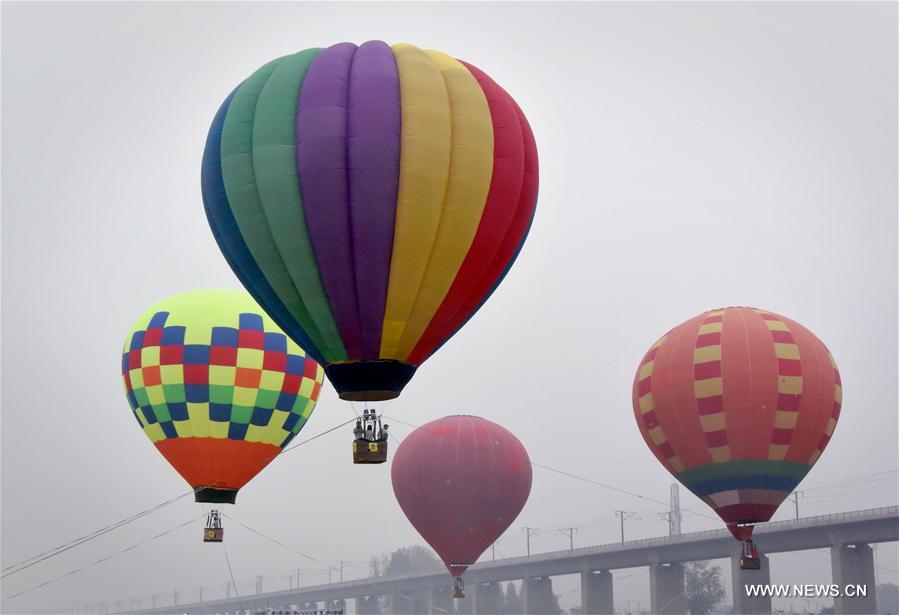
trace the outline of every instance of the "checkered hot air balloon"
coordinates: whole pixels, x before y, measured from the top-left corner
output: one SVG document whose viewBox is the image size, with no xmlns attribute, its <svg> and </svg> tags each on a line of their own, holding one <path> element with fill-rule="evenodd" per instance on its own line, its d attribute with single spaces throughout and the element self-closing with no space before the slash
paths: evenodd
<svg viewBox="0 0 899 615">
<path fill-rule="evenodd" d="M 209 223 L 221 250 L 244 286 L 289 336 L 319 362 L 343 400 L 382 400 L 397 397 L 418 367 L 477 311 L 506 275 L 523 244 L 534 214 L 537 191 L 537 152 L 529 124 L 511 96 L 478 68 L 437 51 L 373 41 L 358 46 L 345 42 L 323 49 L 310 49 L 273 60 L 248 77 L 225 99 L 210 128 L 202 165 L 203 196 Z"/>
<path fill-rule="evenodd" d="M 809 471 L 830 440 L 840 414 L 842 391 L 839 371 L 827 348 L 812 332 L 794 321 L 765 310 L 742 307 L 731 307 L 706 312 L 672 329 L 652 346 L 641 362 L 633 386 L 633 406 L 639 429 L 656 458 L 686 487 L 716 511 L 738 540 L 750 540 L 754 524 L 767 521 Z"/>
<path fill-rule="evenodd" d="M 302 428 L 316 405 L 324 375 L 321 367 L 285 335 L 246 293 L 228 290 L 204 290 L 175 295 L 156 304 L 138 318 L 125 341 L 121 369 L 126 394 L 134 416 L 155 447 L 195 490 L 198 502 L 234 502 L 238 490 L 271 462 Z"/>
</svg>

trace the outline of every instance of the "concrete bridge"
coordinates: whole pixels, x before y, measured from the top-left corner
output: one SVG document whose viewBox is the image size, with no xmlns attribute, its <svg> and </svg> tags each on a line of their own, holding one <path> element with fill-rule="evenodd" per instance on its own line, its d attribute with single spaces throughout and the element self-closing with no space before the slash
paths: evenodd
<svg viewBox="0 0 899 615">
<path fill-rule="evenodd" d="M 771 613 L 771 597 L 748 597 L 743 585 L 771 583 L 767 556 L 762 556 L 762 570 L 746 571 L 739 569 L 740 544 L 724 529 L 516 557 L 475 564 L 464 575 L 467 597 L 460 606 L 474 614 L 498 613 L 502 598 L 501 581 L 521 580 L 524 613 L 541 615 L 550 612 L 553 598 L 552 577 L 556 575 L 581 574 L 582 613 L 600 615 L 613 614 L 614 570 L 646 566 L 650 568 L 650 599 L 652 613 L 663 615 L 685 615 L 684 562 L 728 558 L 732 561 L 732 593 L 737 614 Z M 454 613 L 450 576 L 445 572 L 362 579 L 283 591 L 243 596 L 241 600 L 227 599 L 144 610 L 140 613 L 216 614 L 345 613 L 347 600 L 355 600 L 355 612 L 360 615 L 382 613 L 378 597 L 388 595 L 390 615 Z M 899 506 L 895 506 L 770 523 L 758 527 L 754 534 L 760 553 L 767 554 L 825 548 L 831 549 L 832 583 L 842 587 L 850 585 L 867 586 L 867 596 L 834 598 L 837 614 L 876 614 L 874 558 L 870 543 L 899 541 Z"/>
</svg>

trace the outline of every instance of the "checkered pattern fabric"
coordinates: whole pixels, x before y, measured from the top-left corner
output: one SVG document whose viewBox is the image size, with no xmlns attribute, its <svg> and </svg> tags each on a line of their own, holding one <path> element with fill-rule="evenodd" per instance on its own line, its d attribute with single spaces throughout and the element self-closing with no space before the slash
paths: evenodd
<svg viewBox="0 0 899 615">
<path fill-rule="evenodd" d="M 127 397 L 135 417 L 152 442 L 168 439 L 192 437 L 240 440 L 270 444 L 283 448 L 298 433 L 314 409 L 323 381 L 323 369 L 259 311 L 250 311 L 244 304 L 225 317 L 221 305 L 215 314 L 179 309 L 179 305 L 167 306 L 162 302 L 140 319 L 129 336 L 122 355 L 122 375 Z M 213 324 L 209 320 L 214 316 L 219 320 Z"/>
</svg>

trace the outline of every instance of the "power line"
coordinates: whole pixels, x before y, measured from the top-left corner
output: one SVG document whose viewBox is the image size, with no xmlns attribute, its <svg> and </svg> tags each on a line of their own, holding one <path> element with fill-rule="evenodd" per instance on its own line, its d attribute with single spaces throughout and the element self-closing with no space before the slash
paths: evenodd
<svg viewBox="0 0 899 615">
<path fill-rule="evenodd" d="M 662 505 L 668 508 L 669 503 L 636 493 L 628 490 L 622 489 L 584 477 L 536 463 L 532 461 L 531 464 L 536 467 L 559 474 L 578 480 L 638 498 Z M 717 521 L 718 519 L 709 515 L 683 508 L 681 508 L 681 512 L 688 512 L 698 516 Z"/>
<path fill-rule="evenodd" d="M 803 491 L 810 491 L 822 489 L 827 489 L 835 486 L 852 485 L 856 485 L 860 482 L 867 482 L 873 480 L 883 480 L 878 477 L 884 477 L 889 474 L 899 472 L 899 468 L 898 468 L 867 475 L 853 479 L 849 479 L 812 487 L 804 488 Z"/>
<path fill-rule="evenodd" d="M 241 611 L 245 612 L 244 606 L 239 592 L 237 586 L 228 554 L 227 549 L 224 542 L 222 542 L 223 549 L 232 585 L 234 586 L 235 594 L 241 607 Z"/>
<path fill-rule="evenodd" d="M 300 442 L 283 450 L 275 455 L 281 454 L 282 455 L 287 452 L 309 443 L 325 435 L 356 421 L 355 417 L 327 430 Z"/>
<path fill-rule="evenodd" d="M 309 555 L 293 548 L 278 540 L 266 535 L 234 518 L 228 515 L 223 515 L 223 517 L 235 522 L 250 531 L 284 548 L 292 552 L 310 560 L 316 563 L 328 566 L 328 569 L 334 568 L 328 564 Z"/>
<path fill-rule="evenodd" d="M 176 497 L 97 530 L 40 554 L 33 556 L 3 569 L 4 574 L 0 578 L 5 578 L 10 576 L 57 555 L 125 525 L 175 502 L 196 492 L 192 489 Z M 13 568 L 17 569 L 10 572 L 6 572 Z"/>
<path fill-rule="evenodd" d="M 210 484 L 186 492 L 176 497 L 161 503 L 114 523 L 94 531 L 55 548 L 36 555 L 6 567 L 2 570 L 3 574 L 0 578 L 5 578 L 78 546 L 161 509 L 201 489 L 214 485 Z M 351 419 L 343 423 L 318 434 L 274 454 L 274 457 L 299 447 L 336 430 L 356 420 Z"/>
<path fill-rule="evenodd" d="M 10 599 L 27 593 L 55 582 L 63 578 L 70 576 L 106 561 L 126 552 L 148 543 L 188 525 L 201 518 L 206 515 L 192 518 L 181 524 L 145 540 L 134 544 L 95 561 L 91 563 L 41 583 L 30 588 L 16 593 L 9 596 Z"/>
</svg>

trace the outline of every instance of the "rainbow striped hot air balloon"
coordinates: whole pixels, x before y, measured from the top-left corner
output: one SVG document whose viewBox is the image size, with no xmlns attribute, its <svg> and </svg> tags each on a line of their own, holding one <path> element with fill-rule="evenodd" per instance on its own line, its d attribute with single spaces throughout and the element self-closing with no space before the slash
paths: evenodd
<svg viewBox="0 0 899 615">
<path fill-rule="evenodd" d="M 380 400 L 397 397 L 420 365 L 476 312 L 505 276 L 525 240 L 534 213 L 537 191 L 537 153 L 531 129 L 515 101 L 487 75 L 473 66 L 436 51 L 372 41 L 359 46 L 344 42 L 325 49 L 310 49 L 270 61 L 242 82 L 221 105 L 209 132 L 202 167 L 203 196 L 209 222 L 221 250 L 242 283 L 283 330 L 319 362 L 343 399 Z"/>
<path fill-rule="evenodd" d="M 196 491 L 196 501 L 234 503 L 238 490 L 274 459 L 304 426 L 318 399 L 324 375 L 321 367 L 285 336 L 246 293 L 228 290 L 204 290 L 175 295 L 156 304 L 137 319 L 124 344 L 121 369 L 124 387 L 133 415 L 155 447 Z"/>
<path fill-rule="evenodd" d="M 651 347 L 639 366 L 633 387 L 633 404 L 638 426 L 647 444 L 659 461 L 686 487 L 715 510 L 738 540 L 750 540 L 753 524 L 768 521 L 817 460 L 833 434 L 841 410 L 842 388 L 838 369 L 827 348 L 812 332 L 794 321 L 765 310 L 739 307 L 708 311 L 672 329 Z"/>
</svg>

